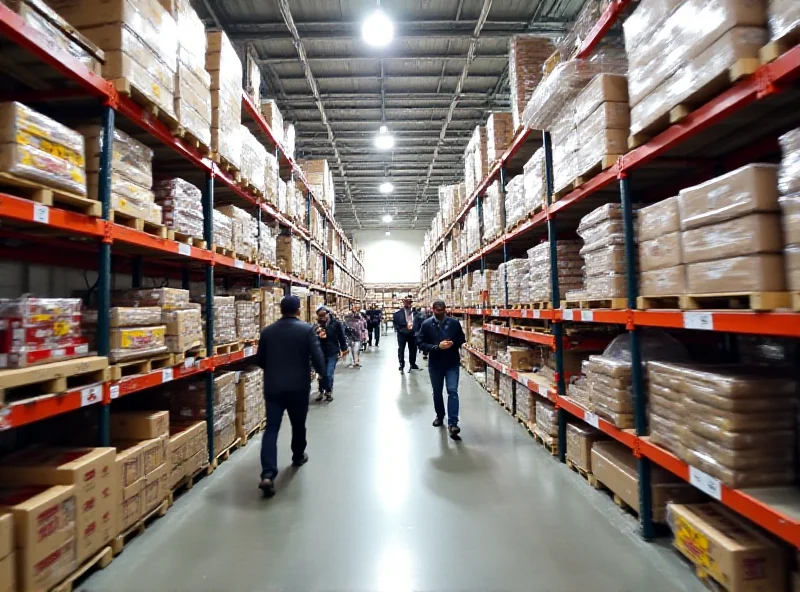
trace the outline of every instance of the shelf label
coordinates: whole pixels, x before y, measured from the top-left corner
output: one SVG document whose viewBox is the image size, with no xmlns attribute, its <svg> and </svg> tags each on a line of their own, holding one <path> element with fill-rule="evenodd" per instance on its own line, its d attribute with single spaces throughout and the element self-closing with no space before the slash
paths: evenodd
<svg viewBox="0 0 800 592">
<path fill-rule="evenodd" d="M 119 391 L 120 389 L 118 384 L 116 384 L 110 386 L 110 397 L 111 399 L 115 399 L 119 398 Z"/>
<path fill-rule="evenodd" d="M 584 310 L 581 314 L 582 321 L 587 322 L 593 322 L 593 311 L 591 311 Z"/>
<path fill-rule="evenodd" d="M 178 252 L 180 255 L 187 256 L 191 256 L 191 246 L 187 244 L 182 243 L 178 243 Z"/>
<path fill-rule="evenodd" d="M 244 269 L 244 262 L 240 260 L 236 259 L 234 261 L 234 267 L 238 269 Z"/>
<path fill-rule="evenodd" d="M 566 308 L 562 309 L 562 319 L 565 320 L 572 321 L 573 319 L 573 309 L 569 309 Z"/>
<path fill-rule="evenodd" d="M 244 348 L 244 357 L 249 357 L 254 355 L 255 353 L 255 347 L 253 346 L 249 346 Z"/>
<path fill-rule="evenodd" d="M 172 381 L 174 376 L 173 369 L 173 368 L 162 369 L 162 383 Z"/>
<path fill-rule="evenodd" d="M 81 390 L 81 407 L 102 402 L 102 386 L 98 385 L 96 386 L 88 387 Z"/>
<path fill-rule="evenodd" d="M 33 221 L 43 224 L 49 224 L 49 207 L 44 205 L 38 204 L 34 204 L 33 215 Z"/>
<path fill-rule="evenodd" d="M 584 418 L 585 422 L 594 427 L 599 429 L 599 421 L 598 416 L 594 413 L 585 410 L 584 414 Z"/>
<path fill-rule="evenodd" d="M 500 316 L 500 312 L 498 308 L 497 310 L 496 308 L 492 310 L 492 316 Z"/>
<path fill-rule="evenodd" d="M 192 368 L 195 364 L 195 358 L 193 357 L 189 357 L 185 359 L 184 364 L 184 369 L 188 369 Z"/>
<path fill-rule="evenodd" d="M 533 318 L 537 318 L 536 319 L 540 318 L 540 310 L 537 309 L 533 311 Z"/>
<path fill-rule="evenodd" d="M 721 500 L 721 484 L 719 480 L 689 465 L 689 478 L 690 484 L 694 486 L 698 489 L 717 500 Z"/>
<path fill-rule="evenodd" d="M 704 312 L 685 312 L 683 315 L 683 326 L 687 329 L 706 330 L 710 331 L 714 329 L 713 322 L 713 317 L 712 313 Z"/>
</svg>

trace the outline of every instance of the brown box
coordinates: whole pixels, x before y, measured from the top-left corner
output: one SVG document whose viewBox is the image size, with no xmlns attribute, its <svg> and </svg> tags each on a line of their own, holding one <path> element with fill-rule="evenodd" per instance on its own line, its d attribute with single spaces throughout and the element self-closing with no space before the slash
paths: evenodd
<svg viewBox="0 0 800 592">
<path fill-rule="evenodd" d="M 118 447 L 119 450 L 116 457 L 117 475 L 118 484 L 120 489 L 124 489 L 135 483 L 144 477 L 143 456 L 143 452 L 147 446 L 147 442 L 136 442 L 125 448 L 125 443 Z"/>
<path fill-rule="evenodd" d="M 783 248 L 783 240 L 780 215 L 776 213 L 753 214 L 684 232 L 681 240 L 683 257 L 683 263 L 694 263 L 761 253 L 780 253 Z"/>
<path fill-rule="evenodd" d="M 782 291 L 786 289 L 784 262 L 783 254 L 760 254 L 705 262 L 686 265 L 687 279 L 687 293 L 692 294 L 773 291 Z"/>
<path fill-rule="evenodd" d="M 642 296 L 668 296 L 681 295 L 686 293 L 686 272 L 684 264 L 678 266 L 651 271 L 647 271 L 640 273 L 640 291 Z"/>
<path fill-rule="evenodd" d="M 774 165 L 753 163 L 697 186 L 682 190 L 679 195 L 679 202 L 681 229 L 686 230 L 732 219 L 756 212 L 779 212 L 778 200 L 779 194 L 777 182 L 778 167 Z"/>
<path fill-rule="evenodd" d="M 66 448 L 32 448 L 3 459 L 0 469 L 0 482 L 22 485 L 74 485 L 75 491 L 78 562 L 83 561 L 101 548 L 117 534 L 114 507 L 117 497 L 117 480 L 115 472 L 115 448 L 70 449 Z"/>
<path fill-rule="evenodd" d="M 589 473 L 592 473 L 591 454 L 591 449 L 595 442 L 599 440 L 607 439 L 607 436 L 598 430 L 589 426 L 570 423 L 567 426 L 567 437 L 566 458 L 578 467 Z"/>
<path fill-rule="evenodd" d="M 17 588 L 16 573 L 16 554 L 12 552 L 4 557 L 0 558 L 0 592 L 16 592 Z"/>
<path fill-rule="evenodd" d="M 37 592 L 48 589 L 60 581 L 76 568 L 77 562 L 75 515 L 75 487 L 59 485 L 51 487 L 43 486 L 30 486 L 0 490 L 0 511 L 8 511 L 13 514 L 15 535 L 19 590 L 26 592 Z"/>
<path fill-rule="evenodd" d="M 534 351 L 527 347 L 510 346 L 506 349 L 510 359 L 511 368 L 518 371 L 532 371 L 535 363 L 535 358 Z"/>
<path fill-rule="evenodd" d="M 132 411 L 130 412 L 115 412 L 110 415 L 110 427 L 112 439 L 127 440 L 142 440 L 169 436 L 169 411 Z"/>
<path fill-rule="evenodd" d="M 673 545 L 687 558 L 705 571 L 728 592 L 776 592 L 786 589 L 786 569 L 784 551 L 758 529 L 717 503 L 710 502 L 701 504 L 681 505 L 669 505 L 670 520 L 674 536 Z"/>
<path fill-rule="evenodd" d="M 118 511 L 118 519 L 119 529 L 121 533 L 132 526 L 142 518 L 142 492 L 144 479 L 140 479 L 121 490 Z"/>
<path fill-rule="evenodd" d="M 0 513 L 0 558 L 4 558 L 14 551 L 14 526 L 13 515 L 9 513 Z"/>
<path fill-rule="evenodd" d="M 681 229 L 678 201 L 678 197 L 674 196 L 647 207 L 639 209 L 637 213 L 638 237 L 639 241 L 646 241 L 660 237 L 665 234 L 679 232 Z"/>
<path fill-rule="evenodd" d="M 149 474 L 145 478 L 142 485 L 142 517 L 157 507 L 161 502 L 165 500 L 169 492 L 169 468 L 168 463 L 163 463 Z"/>
<path fill-rule="evenodd" d="M 800 291 L 800 248 L 794 247 L 786 248 L 785 255 L 786 281 L 788 289 L 792 291 Z"/>
<path fill-rule="evenodd" d="M 627 76 L 606 73 L 595 76 L 575 100 L 575 120 L 579 125 L 603 103 L 621 103 L 627 105 L 629 100 Z"/>
<path fill-rule="evenodd" d="M 678 266 L 683 262 L 681 258 L 681 232 L 668 233 L 656 238 L 640 242 L 639 249 L 640 271 L 645 272 L 653 270 Z"/>
</svg>

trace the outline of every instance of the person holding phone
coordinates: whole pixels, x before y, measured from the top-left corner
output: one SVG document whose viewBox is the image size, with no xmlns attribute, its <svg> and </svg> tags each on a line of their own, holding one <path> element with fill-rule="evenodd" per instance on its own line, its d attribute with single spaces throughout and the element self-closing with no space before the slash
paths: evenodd
<svg viewBox="0 0 800 592">
<path fill-rule="evenodd" d="M 320 402 L 324 399 L 329 402 L 333 400 L 332 392 L 333 388 L 335 369 L 339 359 L 345 359 L 349 351 L 347 342 L 342 324 L 337 320 L 327 307 L 321 306 L 316 310 L 317 318 L 316 333 L 320 343 L 325 360 L 325 377 L 320 377 L 319 386 L 319 394 L 315 401 Z"/>
<path fill-rule="evenodd" d="M 433 422 L 434 427 L 442 427 L 446 412 L 450 437 L 458 441 L 460 432 L 459 421 L 459 400 L 458 389 L 460 369 L 459 349 L 466 341 L 464 333 L 459 321 L 446 315 L 446 305 L 444 301 L 438 300 L 432 303 L 433 315 L 422 323 L 416 338 L 418 347 L 429 355 L 428 367 L 433 393 L 434 405 L 436 416 Z M 446 411 L 443 397 L 443 391 L 445 384 L 448 395 Z"/>
</svg>

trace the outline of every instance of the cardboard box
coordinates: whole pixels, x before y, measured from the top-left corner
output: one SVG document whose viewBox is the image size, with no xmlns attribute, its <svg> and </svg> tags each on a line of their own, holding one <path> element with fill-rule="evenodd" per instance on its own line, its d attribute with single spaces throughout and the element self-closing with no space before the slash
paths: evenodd
<svg viewBox="0 0 800 592">
<path fill-rule="evenodd" d="M 144 516 L 157 507 L 167 496 L 169 492 L 168 480 L 169 476 L 169 467 L 166 462 L 158 467 L 145 477 L 142 487 L 142 516 Z"/>
<path fill-rule="evenodd" d="M 136 482 L 144 476 L 143 458 L 143 452 L 148 443 L 144 442 L 136 442 L 129 446 L 122 449 L 126 444 L 121 445 L 116 457 L 117 477 L 120 490 L 121 489 L 128 487 Z"/>
<path fill-rule="evenodd" d="M 687 231 L 682 234 L 681 243 L 683 258 L 683 263 L 694 263 L 761 253 L 780 253 L 783 248 L 783 240 L 780 216 L 776 213 L 760 213 L 749 215 Z"/>
<path fill-rule="evenodd" d="M 681 295 L 686 293 L 686 273 L 684 264 L 678 266 L 650 271 L 645 271 L 640 273 L 640 290 L 642 296 L 668 296 Z"/>
<path fill-rule="evenodd" d="M 758 529 L 746 521 L 715 502 L 701 504 L 683 505 L 669 505 L 670 520 L 674 536 L 673 545 L 687 558 L 705 571 L 729 592 L 776 592 L 786 589 L 786 568 L 783 550 Z"/>
<path fill-rule="evenodd" d="M 607 436 L 598 430 L 589 426 L 570 423 L 567 426 L 567 439 L 566 458 L 578 467 L 589 473 L 592 473 L 591 452 L 592 447 L 596 441 L 607 439 Z"/>
<path fill-rule="evenodd" d="M 533 370 L 535 359 L 534 351 L 531 348 L 514 346 L 508 346 L 507 351 L 510 361 L 511 369 L 524 372 Z"/>
<path fill-rule="evenodd" d="M 14 551 L 14 528 L 13 515 L 10 513 L 2 513 L 0 516 L 0 558 L 4 558 Z"/>
<path fill-rule="evenodd" d="M 17 588 L 16 573 L 16 554 L 12 552 L 4 557 L 0 558 L 0 592 L 16 592 Z"/>
<path fill-rule="evenodd" d="M 638 210 L 637 215 L 638 237 L 639 241 L 645 241 L 654 239 L 670 233 L 675 233 L 681 231 L 679 209 L 677 196 L 663 200 L 655 204 Z"/>
<path fill-rule="evenodd" d="M 786 289 L 783 254 L 761 254 L 697 263 L 686 265 L 687 279 L 687 294 L 735 293 L 769 291 L 782 291 Z"/>
<path fill-rule="evenodd" d="M 117 440 L 143 440 L 157 438 L 161 436 L 169 437 L 169 411 L 132 411 L 130 412 L 120 412 L 112 413 L 110 417 L 111 438 Z"/>
<path fill-rule="evenodd" d="M 121 491 L 117 515 L 120 533 L 124 533 L 129 528 L 139 521 L 142 516 L 142 491 L 144 479 L 140 479 L 128 486 Z"/>
<path fill-rule="evenodd" d="M 677 266 L 683 263 L 681 255 L 681 232 L 673 232 L 653 239 L 640 242 L 639 247 L 640 271 L 644 272 L 649 271 Z"/>
<path fill-rule="evenodd" d="M 14 524 L 19 590 L 37 592 L 52 587 L 77 567 L 76 531 L 75 526 L 76 511 L 74 486 L 30 486 L 0 490 L 0 511 L 8 511 L 13 514 Z"/>
</svg>

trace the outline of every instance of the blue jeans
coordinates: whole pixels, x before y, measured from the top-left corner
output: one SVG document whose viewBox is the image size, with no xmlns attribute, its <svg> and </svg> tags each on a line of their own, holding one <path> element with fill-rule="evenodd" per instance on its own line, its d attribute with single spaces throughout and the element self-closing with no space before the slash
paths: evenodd
<svg viewBox="0 0 800 592">
<path fill-rule="evenodd" d="M 288 413 L 292 429 L 291 448 L 293 461 L 301 461 L 306 447 L 306 420 L 309 404 L 308 398 L 309 394 L 308 390 L 294 392 L 280 393 L 271 396 L 265 400 L 267 422 L 261 445 L 261 479 L 273 479 L 278 475 L 277 456 L 277 439 L 284 412 Z"/>
<path fill-rule="evenodd" d="M 335 370 L 338 360 L 338 355 L 334 355 L 325 359 L 325 366 L 326 370 L 325 373 L 327 381 L 327 392 L 332 392 L 333 390 L 334 378 Z M 320 381 L 318 386 L 321 393 L 324 389 L 322 387 L 322 381 Z"/>
<path fill-rule="evenodd" d="M 429 374 L 433 391 L 434 406 L 437 417 L 445 418 L 445 407 L 443 397 L 443 389 L 446 384 L 446 389 L 448 394 L 447 407 L 447 411 L 448 425 L 453 426 L 458 425 L 459 403 L 458 390 L 459 378 L 459 366 L 439 368 L 433 366 L 429 366 Z"/>
</svg>

